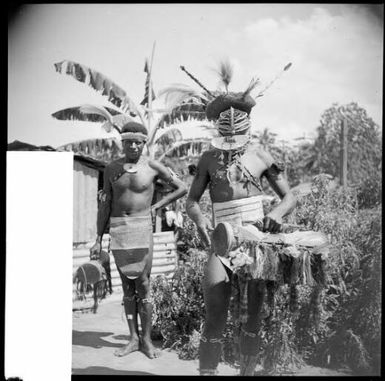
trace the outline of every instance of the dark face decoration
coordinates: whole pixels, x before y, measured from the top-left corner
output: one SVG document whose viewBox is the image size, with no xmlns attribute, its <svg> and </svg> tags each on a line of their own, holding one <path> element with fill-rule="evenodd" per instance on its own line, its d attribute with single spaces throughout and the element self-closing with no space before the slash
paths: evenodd
<svg viewBox="0 0 385 381">
<path fill-rule="evenodd" d="M 145 145 L 145 139 L 141 138 L 132 137 L 128 139 L 124 139 L 122 142 L 123 147 L 123 151 L 127 159 L 130 160 L 135 161 L 139 159 L 142 153 L 143 149 Z"/>
</svg>

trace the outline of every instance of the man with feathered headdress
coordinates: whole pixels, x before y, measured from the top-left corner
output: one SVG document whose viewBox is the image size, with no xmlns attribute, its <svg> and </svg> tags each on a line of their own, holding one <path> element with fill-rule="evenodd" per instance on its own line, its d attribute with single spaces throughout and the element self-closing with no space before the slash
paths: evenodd
<svg viewBox="0 0 385 381">
<path fill-rule="evenodd" d="M 206 111 L 207 118 L 215 121 L 219 136 L 212 140 L 213 148 L 203 153 L 197 165 L 197 171 L 190 189 L 186 204 L 187 213 L 196 225 L 201 238 L 208 246 L 212 245 L 212 252 L 209 256 L 204 275 L 203 286 L 206 313 L 204 327 L 201 337 L 199 356 L 199 369 L 201 375 L 215 375 L 221 354 L 222 334 L 226 323 L 231 294 L 233 271 L 225 254 L 229 252 L 232 246 L 231 231 L 227 228 L 251 224 L 257 225 L 265 232 L 277 233 L 281 230 L 283 217 L 291 212 L 296 204 L 296 200 L 289 188 L 287 181 L 282 175 L 284 169 L 283 165 L 275 161 L 271 155 L 250 141 L 250 112 L 255 103 L 249 93 L 250 89 L 242 93 L 223 93 L 207 104 Z M 260 278 L 256 277 L 245 282 L 247 290 L 247 304 L 240 321 L 239 345 L 241 366 L 240 375 L 253 375 L 256 364 L 259 345 L 258 337 L 261 321 L 261 311 L 265 296 L 265 283 Z M 262 177 L 266 178 L 273 189 L 282 200 L 268 215 L 264 216 L 262 205 L 262 190 L 260 181 Z M 216 228 L 210 238 L 213 228 L 210 222 L 203 216 L 198 202 L 208 185 L 213 207 L 213 221 Z"/>
</svg>

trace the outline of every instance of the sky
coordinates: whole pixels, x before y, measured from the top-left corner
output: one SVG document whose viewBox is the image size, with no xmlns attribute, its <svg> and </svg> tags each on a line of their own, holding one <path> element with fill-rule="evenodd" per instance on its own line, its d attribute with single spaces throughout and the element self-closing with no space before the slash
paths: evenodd
<svg viewBox="0 0 385 381">
<path fill-rule="evenodd" d="M 322 113 L 334 103 L 344 104 L 356 101 L 381 128 L 382 126 L 383 48 L 383 8 L 380 16 L 367 5 L 351 4 L 171 4 L 30 4 L 19 8 L 8 27 L 8 142 L 19 140 L 32 144 L 58 146 L 79 140 L 111 136 L 102 130 L 100 123 L 57 121 L 50 114 L 65 108 L 88 103 L 110 106 L 106 98 L 69 76 L 57 73 L 53 64 L 65 60 L 71 60 L 98 70 L 123 88 L 137 105 L 144 97 L 145 74 L 143 70 L 145 59 L 150 57 L 155 42 L 152 76 L 155 93 L 171 84 L 180 83 L 199 89 L 196 84 L 178 67 L 182 64 L 209 89 L 218 89 L 219 80 L 215 70 L 221 60 L 229 60 L 235 69 L 229 91 L 244 91 L 252 78 L 259 78 L 260 86 L 255 90 L 254 95 L 279 74 L 288 62 L 293 64 L 257 102 L 250 115 L 254 131 L 267 129 L 277 134 L 277 138 L 291 141 L 298 137 L 315 137 Z M 194 135 L 192 126 L 187 126 L 186 130 Z"/>
</svg>

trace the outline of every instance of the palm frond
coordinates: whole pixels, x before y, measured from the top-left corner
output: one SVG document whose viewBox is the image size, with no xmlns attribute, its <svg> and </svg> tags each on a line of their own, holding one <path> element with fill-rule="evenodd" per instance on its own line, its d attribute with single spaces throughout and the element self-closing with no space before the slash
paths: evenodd
<svg viewBox="0 0 385 381">
<path fill-rule="evenodd" d="M 139 114 L 136 106 L 133 101 L 129 98 L 124 90 L 111 80 L 104 75 L 97 71 L 84 65 L 69 60 L 65 60 L 54 64 L 56 72 L 69 75 L 78 81 L 84 83 L 103 95 L 107 97 L 110 102 L 121 109 L 124 112 L 129 112 L 131 116 L 135 116 Z"/>
<path fill-rule="evenodd" d="M 161 161 L 168 157 L 176 157 L 180 158 L 187 157 L 195 157 L 200 155 L 203 151 L 208 149 L 210 145 L 210 139 L 195 139 L 187 140 L 187 139 L 176 143 L 168 150 L 161 155 L 157 160 Z"/>
<path fill-rule="evenodd" d="M 112 124 L 112 116 L 103 106 L 99 106 L 87 104 L 83 104 L 85 105 L 81 105 L 79 109 L 80 112 L 86 114 L 97 114 L 106 119 L 104 120 L 110 121 Z"/>
<path fill-rule="evenodd" d="M 129 122 L 133 121 L 135 120 L 128 115 L 126 114 L 120 114 L 112 117 L 113 126 L 118 128 L 119 132 L 120 132 L 122 128 L 125 124 Z"/>
<path fill-rule="evenodd" d="M 166 107 L 170 109 L 170 110 L 179 105 L 183 102 L 187 101 L 192 98 L 199 99 L 202 103 L 207 102 L 207 97 L 201 92 L 196 90 L 189 86 L 182 84 L 174 84 L 160 90 L 157 97 L 164 97 Z"/>
<path fill-rule="evenodd" d="M 162 133 L 158 136 L 157 136 L 155 141 L 155 145 L 162 148 L 164 150 L 171 146 L 177 142 L 182 140 L 183 138 L 181 131 L 177 128 L 169 128 L 171 129 L 163 130 Z"/>
<path fill-rule="evenodd" d="M 160 119 L 158 123 L 160 128 L 164 128 L 164 127 L 178 123 L 183 122 L 190 120 L 195 120 L 200 121 L 207 120 L 206 113 L 205 114 L 206 104 L 202 100 L 193 97 L 174 108 L 168 113 L 165 113 Z"/>
<path fill-rule="evenodd" d="M 78 141 L 66 144 L 61 146 L 57 148 L 57 151 L 71 151 L 82 156 L 87 157 L 107 163 L 118 158 L 122 157 L 122 149 L 120 140 L 115 138 L 99 138 L 95 139 L 90 139 Z"/>
</svg>

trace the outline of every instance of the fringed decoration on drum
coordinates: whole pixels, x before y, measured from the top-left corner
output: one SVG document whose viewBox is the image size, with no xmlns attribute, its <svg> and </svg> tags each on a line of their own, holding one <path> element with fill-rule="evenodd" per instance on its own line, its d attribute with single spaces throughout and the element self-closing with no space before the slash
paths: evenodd
<svg viewBox="0 0 385 381">
<path fill-rule="evenodd" d="M 277 243 L 242 242 L 237 249 L 228 254 L 233 271 L 233 290 L 231 300 L 232 315 L 236 324 L 246 323 L 247 319 L 247 282 L 252 279 L 259 279 L 265 281 L 267 293 L 267 307 L 271 312 L 274 307 L 274 294 L 279 286 L 289 285 L 290 291 L 289 309 L 292 313 L 298 310 L 298 285 L 306 285 L 312 288 L 311 301 L 313 315 L 317 321 L 319 314 L 320 297 L 322 289 L 326 284 L 326 265 L 327 245 L 314 249 L 302 246 L 289 246 Z"/>
</svg>

